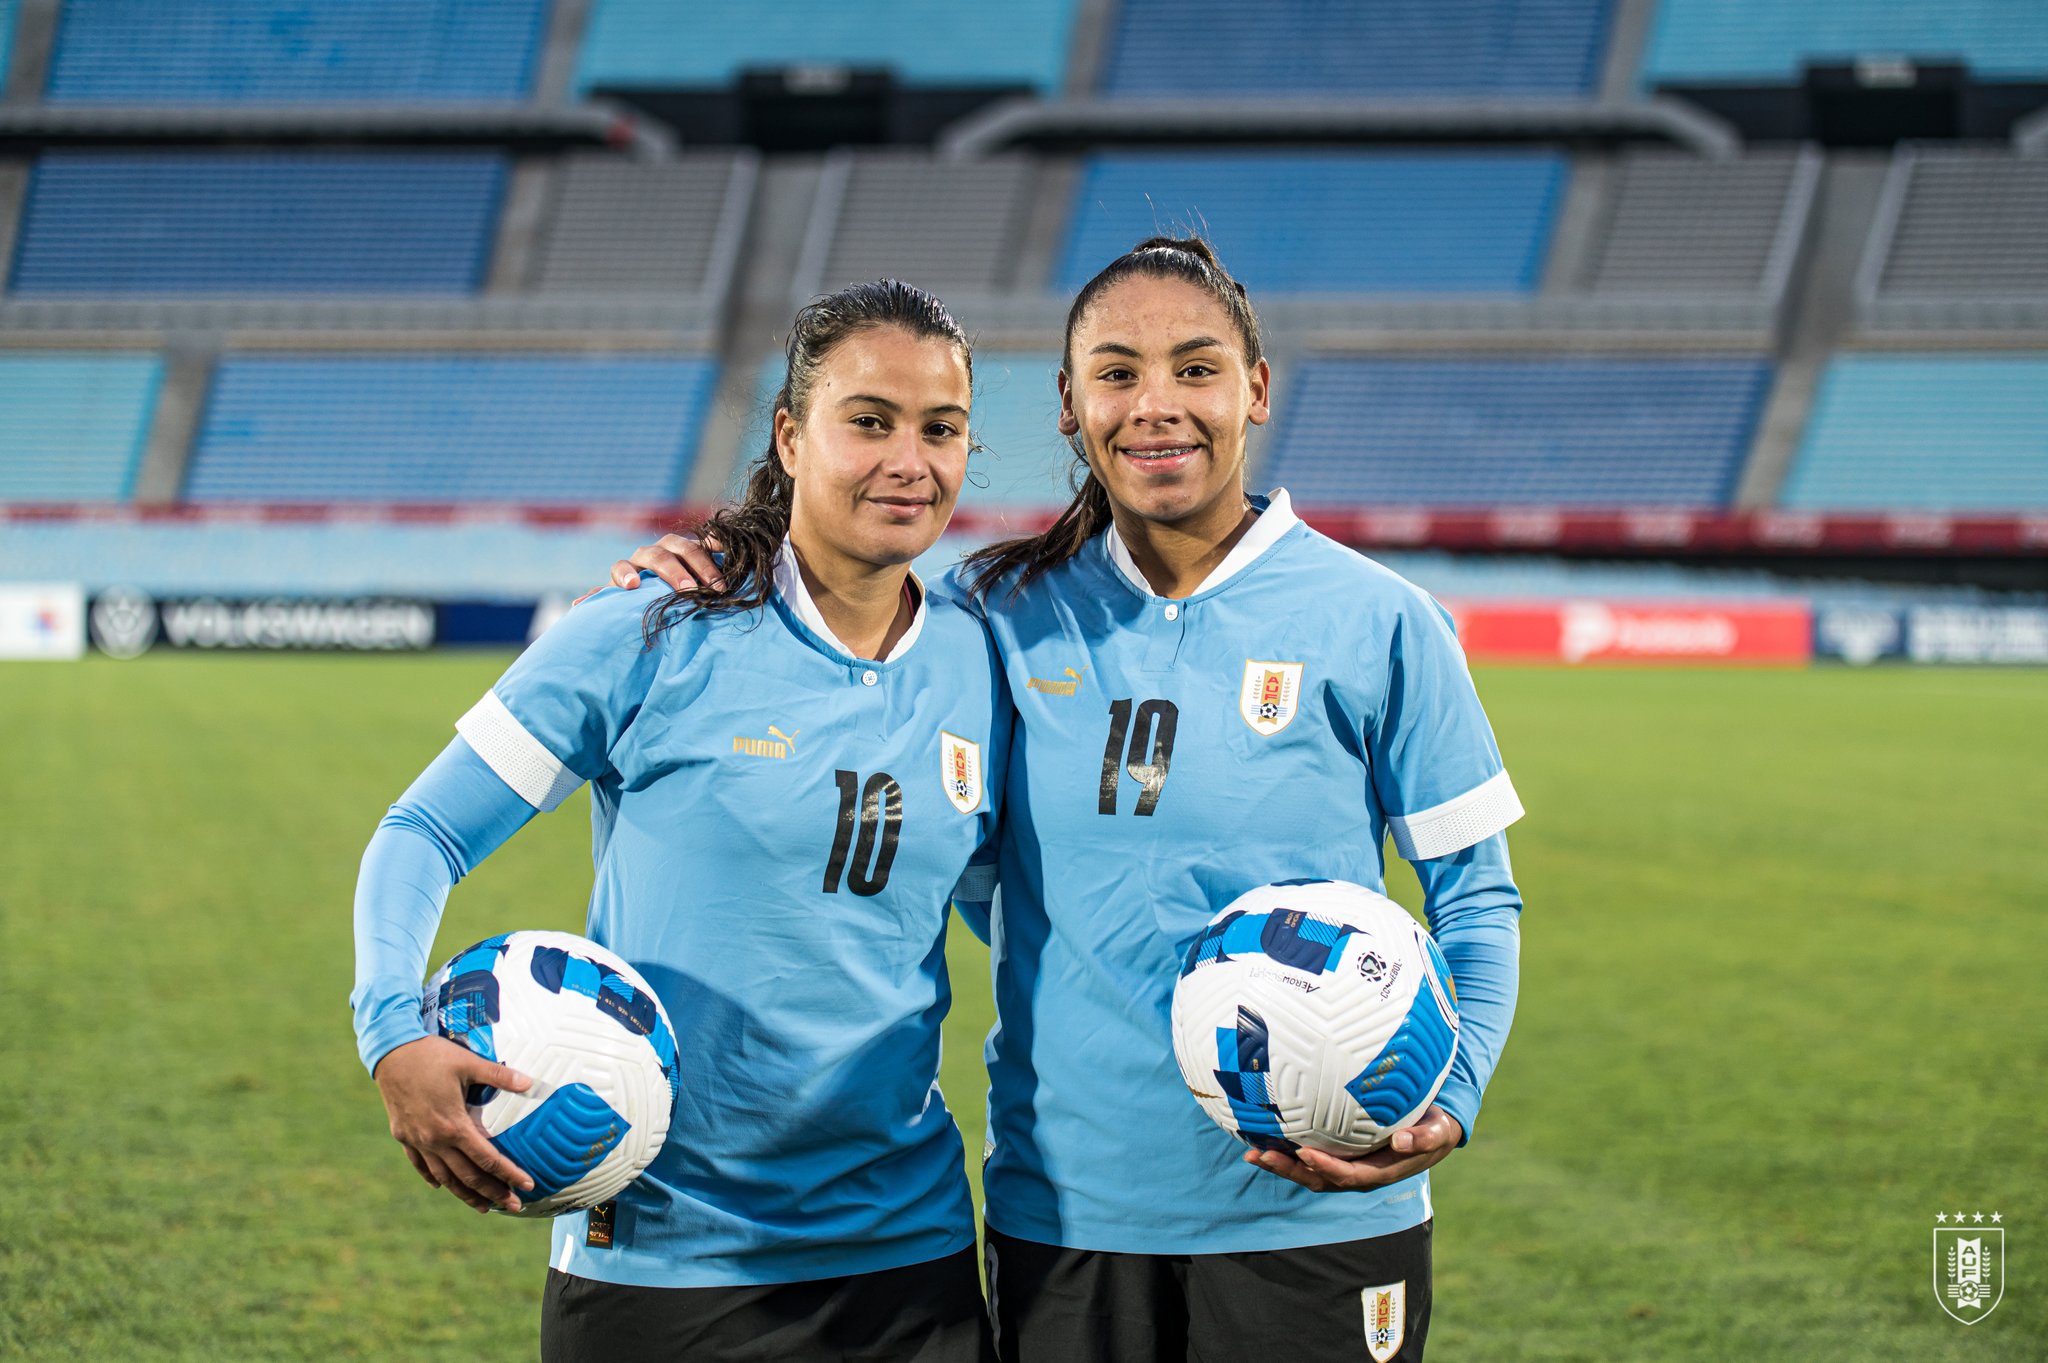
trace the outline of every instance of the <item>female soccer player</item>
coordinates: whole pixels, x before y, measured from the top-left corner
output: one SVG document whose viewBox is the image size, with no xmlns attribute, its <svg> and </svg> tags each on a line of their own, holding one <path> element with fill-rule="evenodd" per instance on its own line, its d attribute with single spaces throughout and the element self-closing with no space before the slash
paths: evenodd
<svg viewBox="0 0 2048 1363">
<path fill-rule="evenodd" d="M 943 943 L 950 898 L 989 894 L 960 883 L 978 849 L 992 848 L 1010 716 L 986 631 L 970 612 L 922 589 L 907 567 L 946 527 L 965 471 L 971 384 L 969 344 L 939 300 L 894 281 L 852 287 L 803 308 L 791 333 L 770 448 L 753 470 L 745 501 L 710 522 L 725 549 L 723 589 L 664 597 L 602 592 L 546 632 L 456 726 L 458 735 L 385 818 L 366 852 L 356 903 L 356 1033 L 399 1140 L 421 1176 L 477 1208 L 514 1207 L 531 1182 L 482 1136 L 462 1104 L 468 1082 L 524 1090 L 526 1079 L 422 1030 L 417 997 L 449 887 L 539 812 L 591 781 L 596 874 L 586 932 L 633 963 L 658 992 L 678 1032 L 684 1082 L 670 1136 L 655 1164 L 620 1197 L 607 1234 L 589 1235 L 587 1214 L 555 1220 L 541 1346 L 547 1360 L 902 1358 L 977 1363 L 989 1350 L 959 1133 L 935 1085 L 941 1020 L 949 1002 Z"/>
<path fill-rule="evenodd" d="M 1067 321 L 1058 421 L 1086 466 L 1081 491 L 1049 531 L 972 555 L 964 580 L 983 604 L 1017 708 L 1000 859 L 1001 902 L 993 939 L 998 1024 L 988 1043 L 991 1132 L 984 1173 L 990 1295 L 1002 1358 L 1036 1363 L 1252 1357 L 1420 1359 L 1431 1313 L 1431 1209 L 1426 1171 L 1467 1138 L 1513 1016 L 1520 907 L 1502 830 L 1522 813 L 1446 616 L 1422 590 L 1299 522 L 1285 495 L 1246 496 L 1246 432 L 1269 418 L 1271 379 L 1250 302 L 1203 241 L 1153 238 L 1109 264 L 1076 297 Z M 1184 949 L 1213 914 L 1243 891 L 1273 880 L 1324 876 L 1381 888 L 1386 833 L 1420 876 L 1427 915 L 1455 978 L 1463 1022 L 1457 1062 L 1434 1107 L 1383 1150 L 1354 1160 L 1314 1152 L 1240 1151 L 1190 1100 L 1171 1049 L 1170 1000 Z M 634 557 L 678 580 L 701 551 L 674 537 Z M 1079 688 L 1031 686 L 1080 674 Z"/>
</svg>

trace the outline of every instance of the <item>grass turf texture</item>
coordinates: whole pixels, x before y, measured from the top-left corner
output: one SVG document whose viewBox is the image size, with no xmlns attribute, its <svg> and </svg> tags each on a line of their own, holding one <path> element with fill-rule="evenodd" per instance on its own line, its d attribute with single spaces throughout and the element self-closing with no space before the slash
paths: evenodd
<svg viewBox="0 0 2048 1363">
<path fill-rule="evenodd" d="M 1474 1143 L 1438 1171 L 1437 1359 L 2036 1359 L 2048 1330 L 2048 1124 L 2047 956 L 2048 685 L 2040 672 L 1494 671 L 1480 683 L 1531 816 L 1512 836 L 1528 911 L 1520 1016 Z M 470 1212 L 420 1183 L 392 1144 L 348 1034 L 349 900 L 359 851 L 383 808 L 433 755 L 505 658 L 457 654 L 414 658 L 188 657 L 0 667 L 0 830 L 0 1357 L 251 1359 L 533 1355 L 545 1228 Z M 589 875 L 584 796 L 537 822 L 456 892 L 434 956 L 506 927 L 578 927 Z M 2011 1253 L 2002 1306 L 1969 1329 L 1941 1314 L 1929 1288 L 1934 1213 L 2001 1211 Z M 989 1020 L 984 952 L 958 931 L 946 1085 L 973 1149 L 980 1143 L 978 1036 Z"/>
</svg>

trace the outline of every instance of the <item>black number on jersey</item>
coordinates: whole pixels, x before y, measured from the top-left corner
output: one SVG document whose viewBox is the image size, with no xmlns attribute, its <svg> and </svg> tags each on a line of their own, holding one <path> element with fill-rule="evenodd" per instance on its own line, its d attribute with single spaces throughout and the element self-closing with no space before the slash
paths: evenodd
<svg viewBox="0 0 2048 1363">
<path fill-rule="evenodd" d="M 846 886 L 853 894 L 865 897 L 877 894 L 886 886 L 899 841 L 902 817 L 902 790 L 894 778 L 883 772 L 869 777 L 863 787 L 857 773 L 841 770 L 834 772 L 840 798 L 835 835 L 822 886 L 824 893 L 837 893 L 844 874 Z M 849 851 L 852 856 L 852 867 L 848 868 Z"/>
<path fill-rule="evenodd" d="M 1111 724 L 1104 752 L 1100 788 L 1099 813 L 1115 816 L 1122 773 L 1126 772 L 1142 786 L 1135 813 L 1140 816 L 1153 815 L 1169 772 L 1177 724 L 1178 709 L 1171 701 L 1152 699 L 1135 706 L 1132 697 L 1114 701 L 1110 706 Z"/>
</svg>

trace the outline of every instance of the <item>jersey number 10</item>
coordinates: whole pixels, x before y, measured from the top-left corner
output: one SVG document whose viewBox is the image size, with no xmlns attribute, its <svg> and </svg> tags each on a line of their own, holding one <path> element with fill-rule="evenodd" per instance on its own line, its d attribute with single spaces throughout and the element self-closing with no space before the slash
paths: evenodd
<svg viewBox="0 0 2048 1363">
<path fill-rule="evenodd" d="M 850 892 L 863 897 L 877 895 L 886 885 L 898 846 L 902 817 L 902 789 L 888 773 L 875 773 L 862 785 L 858 773 L 839 769 L 834 773 L 840 799 L 835 834 L 823 882 L 823 893 L 837 893 L 843 876 Z M 848 867 L 849 850 L 852 855 L 852 867 Z"/>
</svg>

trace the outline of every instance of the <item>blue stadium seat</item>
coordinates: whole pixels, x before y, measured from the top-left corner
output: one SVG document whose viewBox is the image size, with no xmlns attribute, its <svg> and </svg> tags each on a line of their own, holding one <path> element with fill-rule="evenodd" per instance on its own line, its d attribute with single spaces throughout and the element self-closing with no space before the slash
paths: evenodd
<svg viewBox="0 0 2048 1363">
<path fill-rule="evenodd" d="M 855 5 L 829 0 L 782 0 L 767 6 L 739 0 L 596 0 L 580 61 L 578 88 L 645 85 L 726 86 L 743 68 L 822 64 L 888 68 L 904 81 L 929 85 L 1024 84 L 1051 94 L 1062 86 L 1077 0 L 1015 0 L 1002 4 L 965 4 L 952 0 L 881 0 Z"/>
<path fill-rule="evenodd" d="M 1287 486 L 1302 504 L 1450 506 L 1716 506 L 1728 504 L 1742 467 L 1772 374 L 1768 361 L 1754 358 L 1402 358 L 1324 358 L 1307 359 L 1283 386 L 1271 454 L 1260 482 Z"/>
<path fill-rule="evenodd" d="M 630 355 L 555 356 L 411 354 L 407 355 L 230 357 L 219 366 L 187 478 L 186 499 L 196 501 L 482 502 L 550 504 L 663 502 L 677 497 L 693 461 L 701 419 L 713 389 L 715 365 L 710 358 Z"/>
<path fill-rule="evenodd" d="M 146 442 L 163 369 L 160 357 L 149 354 L 35 352 L 0 355 L 0 501 L 120 501 L 128 499 Z"/>
<path fill-rule="evenodd" d="M 2027 511 L 2048 510 L 2048 353 L 1955 355 L 1847 355 L 1834 358 L 1825 373 L 1805 435 L 1779 500 L 1787 507 L 1818 510 Z"/>
<path fill-rule="evenodd" d="M 18 0 L 0 0 L 0 94 L 5 92 L 15 21 L 18 9 Z"/>
<path fill-rule="evenodd" d="M 34 167 L 22 218 L 10 288 L 24 295 L 377 293 L 381 294 L 463 294 L 478 289 L 486 272 L 507 171 L 502 156 L 465 153 L 194 153 L 50 153 Z"/>
<path fill-rule="evenodd" d="M 1381 99 L 1411 97 L 1572 97 L 1590 95 L 1597 85 L 1607 41 L 1611 0 L 1294 0 L 1122 0 L 1100 83 L 1105 92 L 1116 96 L 1163 97 L 1270 95 Z"/>
<path fill-rule="evenodd" d="M 984 447 L 969 458 L 969 485 L 962 491 L 961 506 L 969 510 L 1062 508 L 1074 494 L 1068 475 L 1074 464 L 1072 450 L 1056 428 L 1059 405 L 1055 382 L 1060 357 L 1055 353 L 983 351 L 976 354 L 973 432 Z"/>
<path fill-rule="evenodd" d="M 1544 152 L 1386 152 L 1101 154 L 1090 159 L 1075 201 L 1058 287 L 1075 290 L 1110 260 L 1155 232 L 1196 230 L 1211 241 L 1228 267 L 1254 293 L 1412 294 L 1533 292 L 1539 281 L 1552 223 L 1567 175 L 1565 158 Z"/>
<path fill-rule="evenodd" d="M 528 97 L 545 33 L 547 0 L 64 0 L 45 95 L 50 103 L 214 103 L 511 102 Z"/>
<path fill-rule="evenodd" d="M 96 591 L 120 585 L 159 595 L 208 594 L 272 597 L 279 595 L 398 595 L 444 600 L 517 600 L 559 594 L 563 603 L 599 584 L 607 565 L 650 538 L 650 529 L 628 525 L 530 525 L 515 519 L 463 524 L 394 524 L 344 518 L 326 522 L 100 521 L 80 519 L 19 521 L 0 534 L 0 581 L 77 581 Z"/>
<path fill-rule="evenodd" d="M 1944 0 L 1940 3 L 1906 3 L 1901 0 L 1661 0 L 1639 77 L 1642 85 L 1795 80 L 1807 59 L 1843 61 L 1866 57 L 1962 58 L 1979 76 L 2003 79 L 2048 77 L 2048 8 L 2038 0 Z"/>
</svg>

